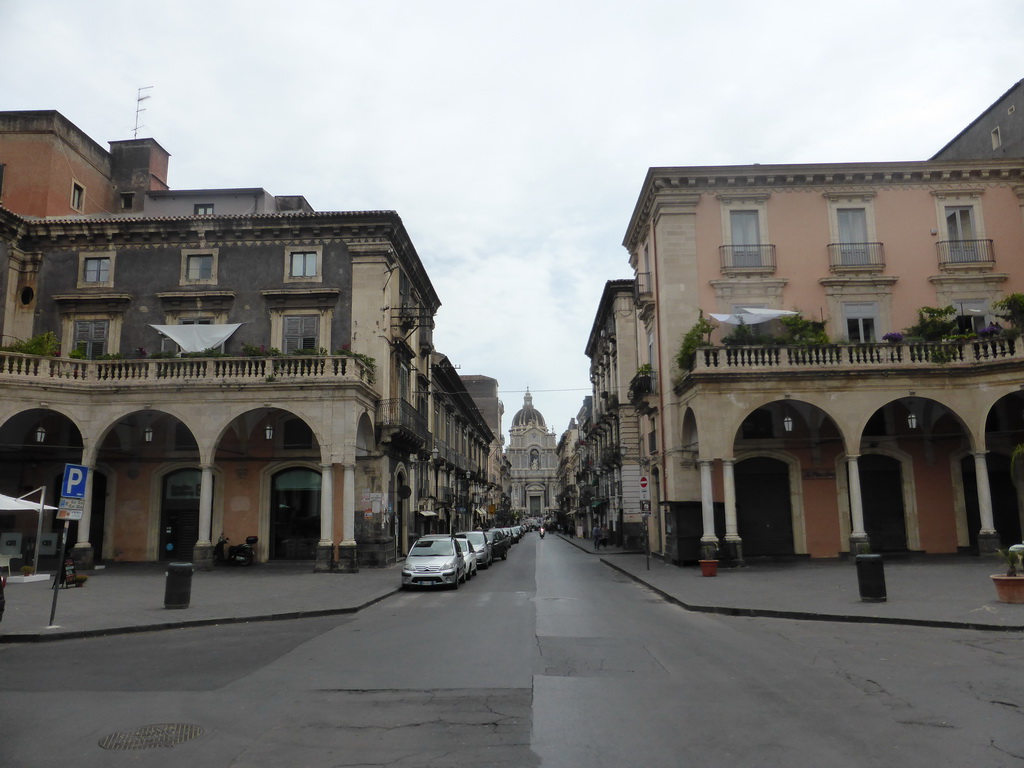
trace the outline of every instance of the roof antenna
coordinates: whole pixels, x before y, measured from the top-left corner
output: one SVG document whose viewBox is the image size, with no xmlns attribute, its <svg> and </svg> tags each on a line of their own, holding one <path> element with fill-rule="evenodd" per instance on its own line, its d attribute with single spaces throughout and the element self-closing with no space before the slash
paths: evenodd
<svg viewBox="0 0 1024 768">
<path fill-rule="evenodd" d="M 139 124 L 139 120 L 142 112 L 146 111 L 141 105 L 143 101 L 151 98 L 151 95 L 143 95 L 143 91 L 153 88 L 155 86 L 146 86 L 138 88 L 137 95 L 137 103 L 135 119 L 135 123 L 133 135 L 133 139 L 137 139 L 138 132 L 140 127 L 146 127 Z"/>
</svg>

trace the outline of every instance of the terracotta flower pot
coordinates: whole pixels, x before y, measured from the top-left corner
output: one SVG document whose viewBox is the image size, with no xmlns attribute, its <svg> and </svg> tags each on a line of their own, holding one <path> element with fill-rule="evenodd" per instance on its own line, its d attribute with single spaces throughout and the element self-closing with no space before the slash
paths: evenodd
<svg viewBox="0 0 1024 768">
<path fill-rule="evenodd" d="M 995 586 L 998 598 L 1000 602 L 1017 604 L 1024 604 L 1024 576 L 1011 576 L 995 574 L 991 577 Z"/>
<path fill-rule="evenodd" d="M 700 560 L 699 562 L 702 576 L 707 577 L 712 577 L 717 575 L 718 560 Z"/>
</svg>

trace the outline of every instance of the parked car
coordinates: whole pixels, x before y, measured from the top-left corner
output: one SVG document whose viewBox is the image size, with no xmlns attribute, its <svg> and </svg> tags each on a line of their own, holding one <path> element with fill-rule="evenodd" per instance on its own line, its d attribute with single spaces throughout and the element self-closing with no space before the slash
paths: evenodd
<svg viewBox="0 0 1024 768">
<path fill-rule="evenodd" d="M 462 538 L 456 536 L 455 540 L 463 555 L 466 565 L 466 582 L 476 575 L 478 570 L 478 563 L 477 554 L 472 544 L 468 539 Z"/>
<path fill-rule="evenodd" d="M 459 547 L 450 535 L 425 535 L 416 540 L 410 549 L 402 568 L 402 588 L 416 586 L 446 586 L 451 589 L 458 589 L 459 583 L 466 580 L 466 563 Z"/>
<path fill-rule="evenodd" d="M 511 537 L 501 528 L 494 528 L 489 531 L 494 537 L 492 544 L 493 559 L 495 560 L 500 557 L 503 561 L 507 559 L 509 550 L 511 546 Z"/>
<path fill-rule="evenodd" d="M 492 543 L 493 535 L 489 538 L 490 533 L 481 531 L 464 531 L 455 534 L 456 538 L 463 538 L 472 543 L 476 556 L 478 569 L 488 569 L 494 558 Z"/>
<path fill-rule="evenodd" d="M 0 573 L 0 621 L 2 621 L 4 611 L 5 607 L 5 600 L 4 591 L 6 583 L 6 578 Z"/>
</svg>

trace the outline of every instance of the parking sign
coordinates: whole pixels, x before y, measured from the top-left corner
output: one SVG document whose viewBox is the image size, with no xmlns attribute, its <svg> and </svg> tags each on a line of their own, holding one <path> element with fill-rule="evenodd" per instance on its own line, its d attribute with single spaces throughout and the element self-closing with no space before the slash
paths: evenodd
<svg viewBox="0 0 1024 768">
<path fill-rule="evenodd" d="M 82 465 L 66 464 L 61 489 L 61 497 L 67 498 L 84 499 L 86 490 L 86 482 L 88 475 L 88 468 Z"/>
</svg>

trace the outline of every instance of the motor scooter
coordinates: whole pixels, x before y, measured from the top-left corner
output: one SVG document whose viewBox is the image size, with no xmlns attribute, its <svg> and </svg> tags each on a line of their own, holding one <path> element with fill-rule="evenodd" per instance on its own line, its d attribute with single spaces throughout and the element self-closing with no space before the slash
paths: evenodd
<svg viewBox="0 0 1024 768">
<path fill-rule="evenodd" d="M 543 539 L 545 535 L 545 529 L 546 528 L 542 527 L 539 530 L 541 540 L 542 539 Z"/>
<path fill-rule="evenodd" d="M 254 546 L 258 541 L 258 537 L 254 536 L 247 537 L 244 544 L 229 546 L 229 539 L 222 533 L 214 549 L 214 562 L 220 564 L 229 564 L 239 566 L 251 566 L 255 559 Z"/>
</svg>

